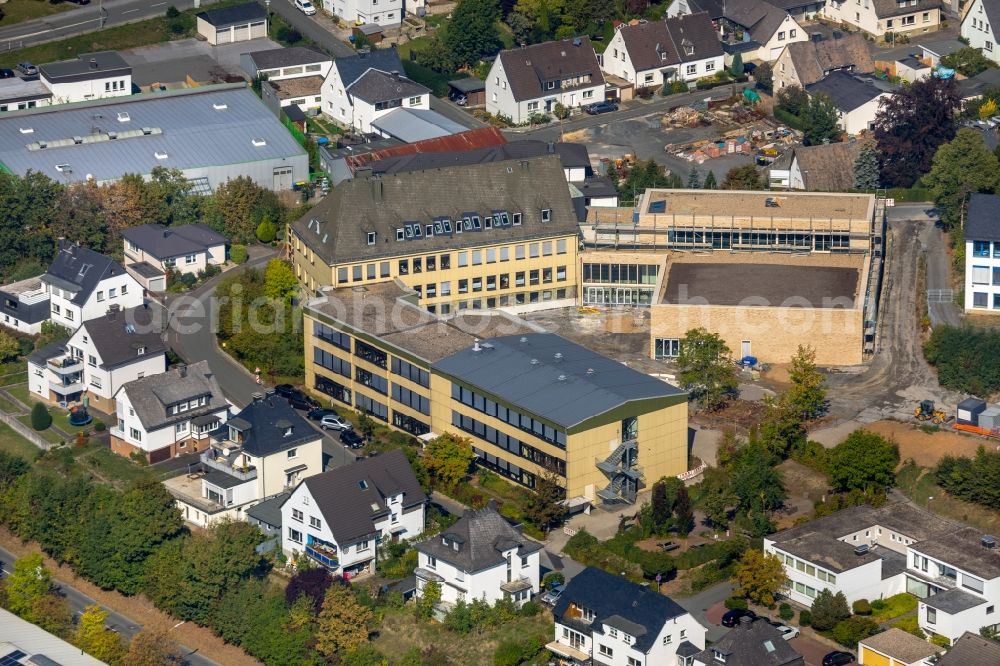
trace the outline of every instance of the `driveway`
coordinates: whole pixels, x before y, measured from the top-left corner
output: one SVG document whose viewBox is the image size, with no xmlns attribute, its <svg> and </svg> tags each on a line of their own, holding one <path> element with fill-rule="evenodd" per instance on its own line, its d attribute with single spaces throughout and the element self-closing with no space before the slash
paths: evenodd
<svg viewBox="0 0 1000 666">
<path fill-rule="evenodd" d="M 290 0 L 269 0 L 269 10 L 279 15 L 300 33 L 334 56 L 339 57 L 349 56 L 355 53 L 354 49 L 325 28 L 320 21 L 329 20 L 317 13 L 315 17 L 308 17 L 294 7 Z"/>
</svg>

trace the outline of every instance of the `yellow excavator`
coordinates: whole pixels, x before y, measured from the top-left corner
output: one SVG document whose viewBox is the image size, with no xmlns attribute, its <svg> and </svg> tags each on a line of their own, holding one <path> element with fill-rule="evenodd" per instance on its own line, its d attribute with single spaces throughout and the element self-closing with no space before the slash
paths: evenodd
<svg viewBox="0 0 1000 666">
<path fill-rule="evenodd" d="M 931 400 L 922 400 L 914 411 L 914 417 L 919 421 L 930 421 L 934 424 L 940 424 L 946 421 L 949 416 L 943 411 L 935 408 L 935 403 Z"/>
</svg>

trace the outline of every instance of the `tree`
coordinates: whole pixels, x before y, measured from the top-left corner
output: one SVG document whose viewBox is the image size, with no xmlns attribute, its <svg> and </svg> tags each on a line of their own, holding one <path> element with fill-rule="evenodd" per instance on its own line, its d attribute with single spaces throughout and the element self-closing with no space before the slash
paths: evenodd
<svg viewBox="0 0 1000 666">
<path fill-rule="evenodd" d="M 360 605 L 349 586 L 335 585 L 329 588 L 324 597 L 323 606 L 317 621 L 318 632 L 316 644 L 316 651 L 328 658 L 344 655 L 362 646 L 369 640 L 369 624 L 373 618 L 372 612 L 367 608 Z"/>
<path fill-rule="evenodd" d="M 122 666 L 165 666 L 184 663 L 176 644 L 169 638 L 166 632 L 146 627 L 132 638 L 127 651 L 122 659 Z"/>
<path fill-rule="evenodd" d="M 837 592 L 835 596 L 828 588 L 824 588 L 817 594 L 811 606 L 811 626 L 819 631 L 830 630 L 841 621 L 849 617 L 851 613 L 846 598 L 842 592 Z"/>
<path fill-rule="evenodd" d="M 764 62 L 757 66 L 757 67 L 754 71 L 754 78 L 758 86 L 768 92 L 772 91 L 773 85 L 773 67 L 768 63 Z"/>
<path fill-rule="evenodd" d="M 541 530 L 546 531 L 565 514 L 566 509 L 563 503 L 566 498 L 566 490 L 559 482 L 559 478 L 554 472 L 545 472 L 537 476 L 534 492 L 529 495 L 525 511 L 526 517 Z"/>
<path fill-rule="evenodd" d="M 257 239 L 262 243 L 270 243 L 274 241 L 277 234 L 277 228 L 273 221 L 269 218 L 265 217 L 256 228 L 255 233 Z"/>
<path fill-rule="evenodd" d="M 772 466 L 773 459 L 759 441 L 751 441 L 739 451 L 730 468 L 730 491 L 737 501 L 737 508 L 749 516 L 754 513 L 764 514 L 780 507 L 786 496 L 780 472 Z"/>
<path fill-rule="evenodd" d="M 339 661 L 339 666 L 389 666 L 389 662 L 385 655 L 384 655 L 371 645 L 365 645 L 345 654 Z"/>
<path fill-rule="evenodd" d="M 702 188 L 708 190 L 713 190 L 718 189 L 718 185 L 714 171 L 710 170 L 706 176 Z"/>
<path fill-rule="evenodd" d="M 835 142 L 840 138 L 842 131 L 838 124 L 839 116 L 837 108 L 831 98 L 826 95 L 818 94 L 811 96 L 802 117 L 805 124 L 804 141 L 806 145 L 817 145 Z"/>
<path fill-rule="evenodd" d="M 846 439 L 831 450 L 829 457 L 829 470 L 831 482 L 840 491 L 858 490 L 868 492 L 887 490 L 895 483 L 895 470 L 900 461 L 898 447 L 877 434 L 859 428 L 850 434 Z"/>
<path fill-rule="evenodd" d="M 532 20 L 522 13 L 517 11 L 511 11 L 507 16 L 505 21 L 512 32 L 515 44 L 520 45 L 527 45 L 531 40 L 531 36 L 535 25 Z"/>
<path fill-rule="evenodd" d="M 635 162 L 628 171 L 627 175 L 617 183 L 619 196 L 624 204 L 632 203 L 647 189 L 653 187 L 673 187 L 665 172 L 665 168 L 651 159 L 645 162 L 641 161 Z M 682 187 L 678 182 L 677 187 Z"/>
<path fill-rule="evenodd" d="M 299 597 L 303 596 L 309 599 L 313 607 L 314 613 L 318 614 L 321 610 L 326 591 L 335 581 L 325 569 L 321 568 L 299 569 L 288 583 L 285 592 L 285 600 L 288 605 L 292 605 Z M 339 585 L 343 581 L 337 581 Z"/>
<path fill-rule="evenodd" d="M 52 418 L 44 404 L 39 402 L 35 402 L 32 407 L 30 417 L 32 428 L 37 431 L 41 431 L 50 427 L 52 423 Z"/>
<path fill-rule="evenodd" d="M 998 105 L 996 99 L 986 99 L 980 106 L 978 112 L 979 118 L 982 120 L 986 120 L 998 114 Z"/>
<path fill-rule="evenodd" d="M 235 244 L 230 247 L 230 260 L 236 264 L 241 264 L 246 262 L 248 258 L 248 253 L 245 245 Z"/>
<path fill-rule="evenodd" d="M 5 331 L 0 330 L 0 363 L 8 361 L 17 358 L 20 354 L 20 345 L 17 339 Z"/>
<path fill-rule="evenodd" d="M 727 172 L 720 189 L 727 190 L 760 190 L 765 189 L 765 184 L 756 167 L 752 164 L 732 168 Z"/>
<path fill-rule="evenodd" d="M 782 562 L 775 555 L 754 549 L 747 549 L 734 567 L 734 578 L 738 586 L 735 594 L 745 597 L 754 603 L 769 606 L 775 603 L 775 596 L 785 583 L 787 579 Z"/>
<path fill-rule="evenodd" d="M 4 451 L 0 451 L 0 497 L 2 497 L 4 491 L 14 483 L 17 479 L 26 474 L 31 470 L 30 464 L 22 457 Z"/>
<path fill-rule="evenodd" d="M 690 189 L 699 189 L 701 185 L 700 180 L 700 175 L 698 171 L 696 166 L 693 166 L 689 173 L 687 181 L 687 187 Z"/>
<path fill-rule="evenodd" d="M 275 193 L 258 185 L 249 177 L 240 176 L 219 185 L 216 189 L 206 212 L 207 221 L 232 241 L 238 243 L 252 242 L 255 238 L 256 228 L 263 219 L 282 220 L 282 208 Z"/>
<path fill-rule="evenodd" d="M 675 517 L 675 526 L 680 534 L 685 535 L 689 534 L 694 527 L 694 516 L 690 497 L 686 486 L 682 485 L 678 490 L 674 511 Z"/>
<path fill-rule="evenodd" d="M 667 489 L 666 477 L 654 483 L 652 490 L 651 501 L 651 518 L 656 529 L 659 530 L 666 526 L 672 516 L 672 508 Z"/>
<path fill-rule="evenodd" d="M 854 165 L 854 174 L 853 185 L 854 189 L 865 190 L 877 189 L 880 184 L 880 176 L 878 158 L 875 148 L 870 143 L 866 143 L 861 149 Z"/>
<path fill-rule="evenodd" d="M 941 64 L 949 68 L 955 69 L 965 77 L 973 77 L 981 73 L 987 69 L 997 67 L 996 63 L 984 56 L 981 49 L 967 46 L 953 53 L 946 55 L 941 58 Z"/>
<path fill-rule="evenodd" d="M 941 214 L 941 219 L 947 228 L 959 226 L 964 218 L 969 194 L 976 192 L 992 192 L 1000 183 L 998 159 L 986 145 L 980 132 L 969 128 L 961 128 L 950 142 L 941 145 L 934 155 L 930 171 L 923 179 L 924 184 L 933 189 L 935 203 Z"/>
<path fill-rule="evenodd" d="M 294 295 L 298 288 L 298 281 L 290 264 L 279 259 L 271 259 L 265 269 L 263 291 L 266 297 L 282 301 L 288 301 Z"/>
<path fill-rule="evenodd" d="M 782 394 L 776 399 L 768 397 L 764 399 L 765 409 L 764 416 L 756 434 L 756 439 L 763 444 L 769 453 L 777 459 L 785 459 L 794 451 L 800 449 L 806 441 L 806 431 L 803 425 L 803 418 L 801 410 L 792 403 L 794 386 Z"/>
<path fill-rule="evenodd" d="M 424 465 L 435 482 L 446 488 L 453 488 L 465 477 L 475 456 L 469 439 L 449 433 L 444 433 L 427 443 L 422 459 Z"/>
<path fill-rule="evenodd" d="M 454 62 L 460 66 L 473 66 L 482 56 L 495 54 L 502 46 L 496 24 L 502 15 L 498 0 L 460 0 L 452 14 L 452 18 L 444 38 L 444 45 Z"/>
<path fill-rule="evenodd" d="M 119 663 L 124 656 L 125 652 L 120 638 L 116 632 L 107 629 L 106 625 L 108 613 L 99 606 L 93 605 L 87 607 L 79 617 L 78 625 L 73 641 L 80 649 L 101 661 L 112 663 Z"/>
<path fill-rule="evenodd" d="M 570 109 L 561 103 L 556 103 L 553 108 L 553 113 L 558 119 L 563 120 L 569 117 L 570 113 Z"/>
<path fill-rule="evenodd" d="M 415 607 L 415 612 L 418 618 L 429 619 L 433 614 L 434 609 L 441 599 L 441 589 L 440 584 L 435 581 L 428 581 L 423 585 L 422 589 L 418 590 L 418 598 Z"/>
<path fill-rule="evenodd" d="M 795 116 L 800 117 L 804 115 L 809 105 L 809 96 L 800 86 L 794 85 L 790 85 L 780 89 L 777 95 L 777 103 L 778 107 Z"/>
<path fill-rule="evenodd" d="M 879 632 L 879 623 L 869 617 L 859 616 L 853 616 L 840 621 L 833 629 L 833 638 L 842 645 L 853 648 L 857 646 L 859 642 Z"/>
<path fill-rule="evenodd" d="M 825 377 L 817 370 L 815 362 L 816 352 L 811 346 L 798 345 L 797 353 L 792 357 L 789 372 L 789 377 L 792 385 L 785 394 L 786 402 L 796 413 L 799 418 L 809 420 L 817 417 L 823 413 L 826 408 L 826 400 Z"/>
<path fill-rule="evenodd" d="M 730 68 L 730 73 L 733 77 L 738 78 L 744 76 L 744 65 L 742 56 L 740 53 L 736 53 L 732 61 Z"/>
<path fill-rule="evenodd" d="M 697 400 L 702 408 L 710 411 L 720 408 L 737 392 L 738 382 L 734 364 L 731 359 L 731 352 L 721 337 L 702 328 L 689 330 L 681 342 L 677 362 L 679 383 Z"/>
<path fill-rule="evenodd" d="M 882 184 L 891 187 L 910 187 L 932 167 L 933 157 L 939 146 L 953 139 L 956 132 L 956 111 L 960 108 L 961 98 L 954 80 L 930 77 L 914 83 L 882 101 L 875 120 L 874 136 L 878 146 Z"/>
</svg>

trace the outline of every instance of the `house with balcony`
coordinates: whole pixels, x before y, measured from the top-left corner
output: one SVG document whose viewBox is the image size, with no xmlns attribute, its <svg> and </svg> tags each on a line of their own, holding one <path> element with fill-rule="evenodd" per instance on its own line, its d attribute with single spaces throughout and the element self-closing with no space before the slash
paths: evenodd
<svg viewBox="0 0 1000 666">
<path fill-rule="evenodd" d="M 117 423 L 110 430 L 111 449 L 117 454 L 128 457 L 139 453 L 150 463 L 157 463 L 181 455 L 207 449 L 212 435 L 228 418 L 229 406 L 214 375 L 205 360 L 188 366 L 180 365 L 166 372 L 140 378 L 123 385 L 115 395 Z"/>
<path fill-rule="evenodd" d="M 19 281 L 0 287 L 0 315 L 2 315 L 2 325 L 13 330 L 31 335 L 36 335 L 41 332 L 41 325 L 49 319 L 50 308 L 49 295 L 40 278 L 36 277 Z"/>
<path fill-rule="evenodd" d="M 160 327 L 149 307 L 142 305 L 125 310 L 112 306 L 105 314 L 83 322 L 64 343 L 51 345 L 28 357 L 28 387 L 32 397 L 51 403 L 67 405 L 84 401 L 107 413 L 115 413 L 115 394 L 127 382 L 166 371 L 166 348 L 160 336 Z"/>
<path fill-rule="evenodd" d="M 414 538 L 424 530 L 424 510 L 428 499 L 421 487 L 404 453 L 397 449 L 383 455 L 366 458 L 306 479 L 298 484 L 281 507 L 282 549 L 289 557 L 303 554 L 332 573 L 348 578 L 373 573 L 378 550 L 385 543 Z"/>
<path fill-rule="evenodd" d="M 482 510 L 469 510 L 450 528 L 415 545 L 418 555 L 418 566 L 416 570 L 417 596 L 421 596 L 426 585 L 432 581 L 441 587 L 441 601 L 446 608 L 460 601 L 484 600 L 491 605 L 506 597 L 520 607 L 540 590 L 539 560 L 542 544 L 525 536 L 498 513 L 496 505 L 493 501 Z"/>
<path fill-rule="evenodd" d="M 166 272 L 173 271 L 179 274 L 198 274 L 204 272 L 208 266 L 220 266 L 225 263 L 227 240 L 209 226 L 199 223 L 168 227 L 158 224 L 148 224 L 126 229 L 122 232 L 124 261 L 127 272 L 150 292 L 163 292 L 167 286 Z"/>
<path fill-rule="evenodd" d="M 320 473 L 322 469 L 322 435 L 284 400 L 269 390 L 266 394 L 255 393 L 251 403 L 238 413 L 227 420 L 212 435 L 208 447 L 200 453 L 198 463 L 192 466 L 188 474 L 167 480 L 164 484 L 176 500 L 185 520 L 199 526 L 205 526 L 224 519 L 247 520 L 246 511 L 260 502 L 294 488 L 301 480 Z"/>
<path fill-rule="evenodd" d="M 563 666 L 605 665 L 626 666 L 660 666 L 666 664 L 682 666 L 692 666 L 691 658 L 706 646 L 706 629 L 688 612 L 669 597 L 657 591 L 596 568 L 587 567 L 569 581 L 554 608 L 555 638 L 546 647 L 553 654 L 554 662 Z"/>
<path fill-rule="evenodd" d="M 141 285 L 114 259 L 69 241 L 61 240 L 55 256 L 46 273 L 41 276 L 40 280 L 49 296 L 51 321 L 74 331 L 82 322 L 101 316 L 113 305 L 122 311 L 143 304 L 143 293 Z"/>
</svg>

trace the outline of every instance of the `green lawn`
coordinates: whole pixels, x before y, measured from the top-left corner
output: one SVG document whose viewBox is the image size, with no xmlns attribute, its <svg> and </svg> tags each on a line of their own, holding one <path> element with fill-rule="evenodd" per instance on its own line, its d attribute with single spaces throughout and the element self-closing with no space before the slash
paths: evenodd
<svg viewBox="0 0 1000 666">
<path fill-rule="evenodd" d="M 881 624 L 887 621 L 905 614 L 916 609 L 918 601 L 916 597 L 907 593 L 900 593 L 883 600 L 885 606 L 882 610 L 876 611 L 873 609 L 872 619 Z"/>
<path fill-rule="evenodd" d="M 29 391 L 26 383 L 14 386 L 6 386 L 5 389 L 8 393 L 28 407 L 30 407 L 34 401 L 33 399 L 29 397 Z"/>
<path fill-rule="evenodd" d="M 95 446 L 86 448 L 84 454 L 77 458 L 79 464 L 90 470 L 98 478 L 104 480 L 114 485 L 128 485 L 134 482 L 150 480 L 156 477 L 150 468 L 140 466 L 130 459 L 119 456 L 103 446 L 99 447 Z"/>
<path fill-rule="evenodd" d="M 83 426 L 72 426 L 69 422 L 69 411 L 61 408 L 50 408 L 50 412 L 53 417 L 53 424 L 69 434 L 74 435 L 78 432 L 94 432 L 94 420 L 88 424 Z"/>
<path fill-rule="evenodd" d="M 20 22 L 54 14 L 74 8 L 74 4 L 63 2 L 56 4 L 41 0 L 10 0 L 6 4 L 0 5 L 0 10 L 5 15 L 0 21 L 0 27 L 6 27 Z"/>
<path fill-rule="evenodd" d="M 0 423 L 0 451 L 4 451 L 11 454 L 20 456 L 30 461 L 34 460 L 40 452 L 39 449 L 4 423 Z"/>
<path fill-rule="evenodd" d="M 0 411 L 2 411 L 10 414 L 14 414 L 22 410 L 21 408 L 1 394 L 0 395 Z"/>
<path fill-rule="evenodd" d="M 0 376 L 0 386 L 8 386 L 14 384 L 22 383 L 26 382 L 28 378 L 27 371 L 19 372 Z"/>
<path fill-rule="evenodd" d="M 51 427 L 41 431 L 35 431 L 38 435 L 48 442 L 54 444 L 58 444 L 66 440 L 65 438 L 51 428 Z M 21 416 L 17 417 L 19 421 L 29 428 L 32 428 L 30 413 Z"/>
</svg>

